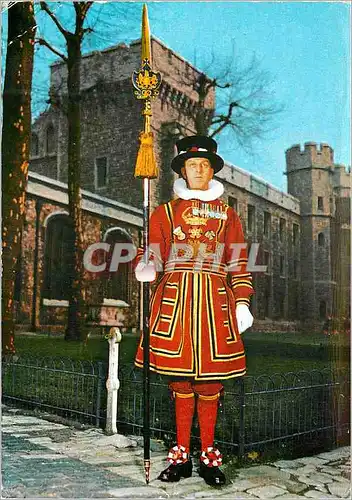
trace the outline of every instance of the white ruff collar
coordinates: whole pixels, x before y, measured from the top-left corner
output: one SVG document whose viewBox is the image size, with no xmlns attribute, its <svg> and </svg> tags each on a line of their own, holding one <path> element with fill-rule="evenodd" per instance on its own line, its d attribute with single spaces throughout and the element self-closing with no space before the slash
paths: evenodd
<svg viewBox="0 0 352 500">
<path fill-rule="evenodd" d="M 209 183 L 209 190 L 193 190 L 188 188 L 186 182 L 183 178 L 179 178 L 174 181 L 173 189 L 175 194 L 180 198 L 186 200 L 194 199 L 198 199 L 202 201 L 210 201 L 214 200 L 218 198 L 223 194 L 224 190 L 223 184 L 213 178 Z"/>
</svg>

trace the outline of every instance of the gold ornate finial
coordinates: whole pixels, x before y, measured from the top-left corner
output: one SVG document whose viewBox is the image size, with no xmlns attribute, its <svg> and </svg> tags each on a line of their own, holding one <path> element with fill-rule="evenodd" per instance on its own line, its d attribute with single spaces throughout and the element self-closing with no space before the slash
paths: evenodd
<svg viewBox="0 0 352 500">
<path fill-rule="evenodd" d="M 133 85 L 136 89 L 134 93 L 137 99 L 146 100 L 143 115 L 151 115 L 150 103 L 150 99 L 155 99 L 158 95 L 161 82 L 161 77 L 160 73 L 152 71 L 151 66 L 151 42 L 147 6 L 144 4 L 143 8 L 142 21 L 141 53 L 141 69 L 137 72 L 133 72 L 132 79 Z"/>
<path fill-rule="evenodd" d="M 142 63 L 146 58 L 151 66 L 152 61 L 151 58 L 151 46 L 150 33 L 148 16 L 148 12 L 146 4 L 145 3 L 143 7 L 142 24 L 142 49 L 141 53 Z"/>
<path fill-rule="evenodd" d="M 140 145 L 137 157 L 135 171 L 135 177 L 151 179 L 158 177 L 158 170 L 153 149 L 154 142 L 153 137 L 153 133 L 151 130 L 151 123 L 152 111 L 151 100 L 158 96 L 161 83 L 161 73 L 152 71 L 151 64 L 151 41 L 147 8 L 145 4 L 143 7 L 142 22 L 141 53 L 141 67 L 139 71 L 134 71 L 132 75 L 132 83 L 134 87 L 134 94 L 136 98 L 143 101 L 143 106 L 142 115 L 144 118 L 144 129 L 140 136 Z"/>
</svg>

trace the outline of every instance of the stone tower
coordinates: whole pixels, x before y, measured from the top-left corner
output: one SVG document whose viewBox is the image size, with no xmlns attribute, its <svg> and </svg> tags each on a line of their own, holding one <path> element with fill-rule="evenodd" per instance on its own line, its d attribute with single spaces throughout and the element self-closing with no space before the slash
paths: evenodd
<svg viewBox="0 0 352 500">
<path fill-rule="evenodd" d="M 301 232 L 300 237 L 301 257 L 301 318 L 308 322 L 322 320 L 329 314 L 333 314 L 336 310 L 337 268 L 346 250 L 340 247 L 340 232 L 336 225 L 337 211 L 343 196 L 345 203 L 349 198 L 349 175 L 343 167 L 345 175 L 340 172 L 342 166 L 334 165 L 333 149 L 327 144 L 321 143 L 319 149 L 315 142 L 306 142 L 302 151 L 300 145 L 294 145 L 286 151 L 286 160 L 288 188 L 288 192 L 300 200 L 301 214 Z M 339 254 L 335 253 L 339 246 Z"/>
<path fill-rule="evenodd" d="M 93 52 L 83 56 L 81 64 L 81 151 L 82 166 L 81 183 L 83 188 L 105 197 L 137 207 L 142 207 L 142 180 L 134 178 L 134 170 L 139 143 L 138 140 L 139 132 L 143 130 L 143 121 L 141 115 L 141 103 L 134 98 L 131 77 L 133 71 L 139 70 L 141 63 L 141 45 L 139 40 L 128 45 L 122 44 L 97 52 Z M 191 135 L 195 132 L 194 113 L 198 99 L 196 88 L 197 81 L 205 75 L 157 39 L 152 37 L 151 42 L 153 70 L 161 72 L 162 82 L 159 96 L 153 104 L 152 129 L 155 135 L 156 151 L 159 167 L 159 178 L 151 181 L 151 208 L 172 198 L 172 186 L 175 175 L 170 168 L 170 162 L 174 154 L 174 143 L 181 133 Z M 67 119 L 62 109 L 67 91 L 66 83 L 67 71 L 65 64 L 59 61 L 51 66 L 50 98 L 53 105 L 34 122 L 32 129 L 32 142 L 39 146 L 31 157 L 30 170 L 67 183 Z M 205 100 L 206 113 L 212 114 L 215 106 L 215 95 L 212 88 Z M 48 147 L 48 131 L 53 137 L 54 145 Z"/>
</svg>

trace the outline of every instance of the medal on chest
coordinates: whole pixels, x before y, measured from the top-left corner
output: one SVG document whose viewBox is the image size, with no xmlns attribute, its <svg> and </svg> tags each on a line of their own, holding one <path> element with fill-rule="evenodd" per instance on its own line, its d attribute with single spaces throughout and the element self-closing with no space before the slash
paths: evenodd
<svg viewBox="0 0 352 500">
<path fill-rule="evenodd" d="M 207 223 L 210 219 L 221 220 L 226 220 L 227 218 L 226 210 L 224 207 L 207 203 L 200 202 L 199 200 L 192 200 L 192 206 L 188 206 L 182 213 L 182 218 L 187 225 L 196 226 L 202 226 L 207 225 Z"/>
<path fill-rule="evenodd" d="M 226 220 L 227 218 L 226 210 L 220 205 L 216 205 L 209 203 L 198 202 L 198 199 L 197 202 L 192 202 L 192 215 L 201 217 L 207 219 L 215 219 Z"/>
</svg>

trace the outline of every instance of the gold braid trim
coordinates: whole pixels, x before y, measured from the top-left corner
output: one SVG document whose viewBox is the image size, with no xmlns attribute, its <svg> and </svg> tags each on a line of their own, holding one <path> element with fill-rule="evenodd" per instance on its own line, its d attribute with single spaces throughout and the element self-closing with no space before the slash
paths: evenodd
<svg viewBox="0 0 352 500">
<path fill-rule="evenodd" d="M 209 395 L 211 396 L 200 395 L 199 393 L 198 398 L 202 400 L 206 400 L 210 401 L 219 399 L 220 395 L 220 393 L 215 394 L 217 395 Z"/>
<path fill-rule="evenodd" d="M 181 393 L 173 392 L 174 397 L 176 397 L 176 396 L 180 398 L 181 399 L 187 399 L 192 398 L 194 397 L 194 393 L 190 393 L 186 394 Z"/>
</svg>

